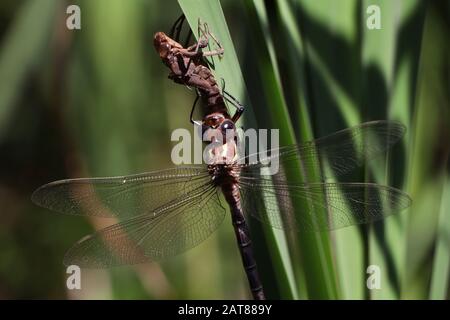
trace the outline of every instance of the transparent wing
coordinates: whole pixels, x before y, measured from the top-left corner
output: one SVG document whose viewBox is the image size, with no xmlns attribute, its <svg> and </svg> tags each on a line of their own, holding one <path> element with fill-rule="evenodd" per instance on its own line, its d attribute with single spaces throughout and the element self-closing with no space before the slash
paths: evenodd
<svg viewBox="0 0 450 320">
<path fill-rule="evenodd" d="M 122 265 L 127 265 L 160 260 L 183 252 L 199 244 L 218 228 L 224 218 L 225 210 L 222 206 L 218 197 L 216 188 L 209 184 L 186 195 L 180 196 L 152 213 L 139 216 L 108 227 L 81 240 L 72 247 L 67 253 L 64 260 L 65 265 L 76 265 L 89 268 L 104 268 Z"/>
<path fill-rule="evenodd" d="M 241 197 L 245 213 L 276 228 L 289 229 L 304 231 L 322 231 L 336 229 L 357 224 L 363 224 L 377 221 L 406 208 L 411 204 L 411 199 L 407 194 L 396 188 L 369 183 L 318 183 L 291 185 L 265 180 L 255 182 L 241 181 Z M 305 208 L 303 212 L 295 213 L 295 208 L 301 208 Z M 301 200 L 306 205 L 299 204 Z"/>
<path fill-rule="evenodd" d="M 247 164 L 242 167 L 241 176 L 246 177 L 258 178 L 261 173 L 261 169 L 268 168 L 273 168 L 273 162 L 278 161 L 280 167 L 287 169 L 300 165 L 299 169 L 308 172 L 308 169 L 315 168 L 324 168 L 325 164 L 331 171 L 332 175 L 322 171 L 322 179 L 334 175 L 342 175 L 363 164 L 368 159 L 370 159 L 388 149 L 399 140 L 402 138 L 406 130 L 405 126 L 398 122 L 392 121 L 374 121 L 364 123 L 360 125 L 336 132 L 328 136 L 301 144 L 288 146 L 270 150 L 269 151 L 250 155 L 240 159 L 238 163 Z"/>
<path fill-rule="evenodd" d="M 32 196 L 32 201 L 38 205 L 62 213 L 106 217 L 128 218 L 150 212 L 175 198 L 187 194 L 199 188 L 212 180 L 204 167 L 191 167 L 182 167 L 134 175 L 105 178 L 89 178 L 62 180 L 46 184 L 35 191 Z"/>
</svg>

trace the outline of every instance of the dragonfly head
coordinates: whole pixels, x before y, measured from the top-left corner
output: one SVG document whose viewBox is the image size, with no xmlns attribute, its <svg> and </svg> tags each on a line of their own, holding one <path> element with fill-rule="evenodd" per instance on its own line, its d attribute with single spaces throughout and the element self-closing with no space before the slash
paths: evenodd
<svg viewBox="0 0 450 320">
<path fill-rule="evenodd" d="M 213 113 L 205 117 L 203 121 L 203 135 L 209 130 L 213 130 L 215 136 L 221 135 L 223 139 L 224 143 L 231 139 L 235 140 L 236 127 L 234 122 L 221 113 Z"/>
<path fill-rule="evenodd" d="M 236 127 L 233 121 L 227 118 L 221 113 L 213 113 L 207 116 L 206 116 L 203 122 L 203 137 L 204 141 L 210 141 L 211 145 L 208 148 L 209 158 L 213 160 L 214 163 L 230 163 L 234 162 L 237 156 L 237 148 L 236 144 L 237 140 L 236 135 Z"/>
<path fill-rule="evenodd" d="M 163 32 L 157 32 L 154 36 L 154 41 L 153 41 L 155 49 L 159 54 L 161 59 L 166 59 L 170 56 L 169 55 L 173 53 L 173 49 L 176 48 L 178 49 L 183 47 L 179 44 L 179 43 L 172 39 Z"/>
<path fill-rule="evenodd" d="M 226 120 L 225 116 L 221 113 L 213 113 L 206 116 L 203 121 L 203 125 L 210 128 L 215 129 L 216 129 Z"/>
</svg>

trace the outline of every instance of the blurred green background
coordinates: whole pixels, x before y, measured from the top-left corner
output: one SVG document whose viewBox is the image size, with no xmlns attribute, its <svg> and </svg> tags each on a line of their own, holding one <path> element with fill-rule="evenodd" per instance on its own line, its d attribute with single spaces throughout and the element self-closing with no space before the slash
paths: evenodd
<svg viewBox="0 0 450 320">
<path fill-rule="evenodd" d="M 264 285 L 269 297 L 285 299 L 448 299 L 450 248 L 450 186 L 448 157 L 450 146 L 450 2 L 409 0 L 303 0 L 255 1 L 225 0 L 193 0 L 169 1 L 137 0 L 95 0 L 75 1 L 53 0 L 2 0 L 0 7 L 0 298 L 98 299 L 244 299 L 249 295 L 229 216 L 213 237 L 186 253 L 164 262 L 104 270 L 82 270 L 82 290 L 66 290 L 66 270 L 62 263 L 63 254 L 77 240 L 96 229 L 108 225 L 108 221 L 60 215 L 32 205 L 29 197 L 35 188 L 50 181 L 72 177 L 124 175 L 172 167 L 170 133 L 177 128 L 190 128 L 188 118 L 195 93 L 166 79 L 168 72 L 151 45 L 155 31 L 168 31 L 183 9 L 191 22 L 199 15 L 211 24 L 218 35 L 231 35 L 233 45 L 222 36 L 227 57 L 235 57 L 234 72 L 244 76 L 234 82 L 224 70 L 227 87 L 248 106 L 245 116 L 245 125 L 281 129 L 282 143 L 309 140 L 367 120 L 394 119 L 406 124 L 408 131 L 402 142 L 379 166 L 378 182 L 393 185 L 408 192 L 414 200 L 411 209 L 374 226 L 348 228 L 311 237 L 295 234 L 286 235 L 252 223 L 252 232 Z M 71 3 L 81 7 L 81 30 L 68 30 L 66 8 Z M 381 30 L 370 30 L 366 27 L 367 9 L 373 3 L 381 8 Z M 381 271 L 381 289 L 368 290 L 366 267 L 377 264 Z M 223 7 L 226 23 L 220 25 Z"/>
</svg>

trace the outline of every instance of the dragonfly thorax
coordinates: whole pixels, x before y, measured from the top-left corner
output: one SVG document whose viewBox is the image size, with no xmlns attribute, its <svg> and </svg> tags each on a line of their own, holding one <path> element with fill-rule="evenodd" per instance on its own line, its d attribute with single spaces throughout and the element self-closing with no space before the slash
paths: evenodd
<svg viewBox="0 0 450 320">
<path fill-rule="evenodd" d="M 240 167 L 235 164 L 215 164 L 211 165 L 208 165 L 208 170 L 213 180 L 216 185 L 235 184 L 239 184 L 239 179 Z"/>
</svg>

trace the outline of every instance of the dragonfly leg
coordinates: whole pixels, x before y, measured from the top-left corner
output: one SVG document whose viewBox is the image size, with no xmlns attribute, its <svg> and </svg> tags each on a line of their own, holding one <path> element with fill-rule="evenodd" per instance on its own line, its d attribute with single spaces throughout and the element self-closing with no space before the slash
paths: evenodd
<svg viewBox="0 0 450 320">
<path fill-rule="evenodd" d="M 198 121 L 194 120 L 193 121 L 193 116 L 195 108 L 200 96 L 200 94 L 198 90 L 196 90 L 196 97 L 192 106 L 192 108 L 190 114 L 190 122 L 195 125 L 202 125 L 202 123 Z"/>
<path fill-rule="evenodd" d="M 201 58 L 201 57 L 203 54 L 204 53 L 200 50 L 202 47 L 202 42 L 199 40 L 197 43 L 191 46 L 184 50 L 183 55 L 183 56 L 188 57 L 190 57 L 188 62 L 186 65 L 186 69 L 188 70 L 193 60 Z"/>
<path fill-rule="evenodd" d="M 174 23 L 171 29 L 170 33 L 170 37 L 176 41 L 179 42 L 180 34 L 185 20 L 185 16 L 183 13 Z"/>
<path fill-rule="evenodd" d="M 191 56 L 212 56 L 216 55 L 220 56 L 225 52 L 219 41 L 215 37 L 209 30 L 209 28 L 205 22 L 203 25 L 203 29 L 200 20 L 199 21 L 198 32 L 199 38 L 197 43 L 186 48 L 189 53 L 186 53 L 186 55 Z M 210 38 L 213 39 L 218 48 L 213 50 L 205 51 L 200 50 L 208 47 Z"/>
<path fill-rule="evenodd" d="M 174 23 L 169 34 L 171 38 L 175 40 L 176 42 L 180 42 L 180 37 L 181 33 L 185 20 L 186 22 L 186 18 L 184 14 L 183 13 Z M 183 47 L 188 47 L 188 46 L 193 34 L 191 29 L 189 27 L 189 30 L 185 40 L 184 43 Z M 197 45 L 194 45 L 188 48 L 194 47 Z"/>
<path fill-rule="evenodd" d="M 192 37 L 193 33 L 191 29 L 189 29 L 188 34 L 185 41 L 183 46 L 186 47 L 188 47 L 188 45 Z"/>
<path fill-rule="evenodd" d="M 222 90 L 223 96 L 224 98 L 233 105 L 236 109 L 236 111 L 231 120 L 234 122 L 237 122 L 243 113 L 245 109 L 245 107 L 234 97 L 226 91 L 224 89 Z"/>
<path fill-rule="evenodd" d="M 209 28 L 205 22 L 202 27 L 201 19 L 199 19 L 198 32 L 199 37 L 197 43 L 194 44 L 180 51 L 185 57 L 190 57 L 189 61 L 186 66 L 188 69 L 193 59 L 198 59 L 203 57 L 212 56 L 220 56 L 224 54 L 224 50 L 213 34 L 209 30 Z M 209 39 L 212 38 L 218 47 L 217 49 L 206 51 L 201 50 L 209 46 Z M 190 31 L 189 38 L 193 32 Z M 206 63 L 211 64 L 207 60 Z"/>
<path fill-rule="evenodd" d="M 224 53 L 223 52 L 224 50 L 221 44 L 214 34 L 210 31 L 208 26 L 205 22 L 204 26 L 206 33 L 208 36 L 208 38 L 211 38 L 217 46 L 219 48 L 216 51 Z"/>
<path fill-rule="evenodd" d="M 218 48 L 214 50 L 203 52 L 203 56 L 211 56 L 216 55 L 221 56 L 224 52 L 224 50 L 221 44 L 215 36 L 209 29 L 209 27 L 207 23 L 202 23 L 200 19 L 198 21 L 198 32 L 200 39 L 202 38 L 206 40 L 206 45 L 208 45 L 209 41 L 209 39 L 212 39 L 215 44 Z"/>
<path fill-rule="evenodd" d="M 189 69 L 191 63 L 193 63 L 193 60 L 199 59 L 203 57 L 210 56 L 214 56 L 216 55 L 221 56 L 224 52 L 223 48 L 215 49 L 217 50 L 207 51 L 202 51 L 202 49 L 208 46 L 208 38 L 202 35 L 199 39 L 197 43 L 185 49 L 181 50 L 180 49 L 181 54 L 185 57 L 189 57 L 190 58 L 187 64 L 186 65 L 186 69 Z M 209 61 L 205 61 L 208 63 L 209 65 Z"/>
<path fill-rule="evenodd" d="M 241 116 L 245 109 L 245 107 L 233 96 L 225 90 L 225 82 L 223 78 L 221 78 L 222 82 L 222 96 L 229 102 L 237 109 L 235 113 L 232 118 L 233 123 L 234 122 L 237 122 L 240 117 Z"/>
<path fill-rule="evenodd" d="M 180 51 L 184 57 L 188 57 L 190 58 L 187 64 L 186 65 L 186 69 L 190 69 L 189 68 L 194 59 L 198 59 L 206 55 L 211 55 L 210 52 L 204 52 L 200 49 L 206 48 L 208 46 L 209 40 L 207 35 L 201 28 L 199 23 L 198 31 L 199 37 L 198 42 L 190 46 L 185 49 L 180 50 Z M 187 41 L 188 41 L 192 34 L 192 30 L 190 28 L 189 32 Z M 199 22 L 200 24 L 200 20 L 199 18 Z"/>
</svg>

